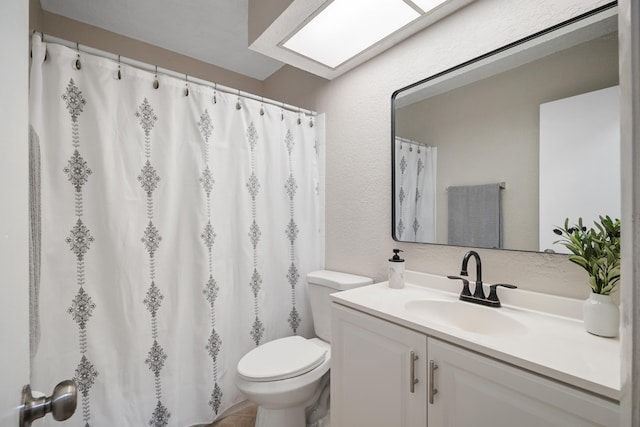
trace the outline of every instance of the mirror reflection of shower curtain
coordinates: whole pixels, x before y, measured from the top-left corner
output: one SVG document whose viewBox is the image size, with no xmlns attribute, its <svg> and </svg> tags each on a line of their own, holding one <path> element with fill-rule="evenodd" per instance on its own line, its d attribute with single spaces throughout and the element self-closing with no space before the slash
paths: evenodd
<svg viewBox="0 0 640 427">
<path fill-rule="evenodd" d="M 401 241 L 422 242 L 435 242 L 435 224 L 436 202 L 435 196 L 437 164 L 437 148 L 396 136 L 395 153 L 396 162 L 395 169 L 395 234 L 397 239 Z"/>
</svg>

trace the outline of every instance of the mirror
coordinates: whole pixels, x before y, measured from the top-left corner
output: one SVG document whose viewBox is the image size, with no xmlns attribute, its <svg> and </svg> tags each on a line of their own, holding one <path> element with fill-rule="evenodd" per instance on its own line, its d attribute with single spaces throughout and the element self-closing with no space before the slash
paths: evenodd
<svg viewBox="0 0 640 427">
<path fill-rule="evenodd" d="M 572 221 L 582 217 L 588 225 L 600 215 L 620 216 L 617 6 L 612 3 L 396 91 L 392 97 L 392 234 L 397 241 L 532 251 L 566 252 L 562 246 L 553 244 L 557 238 L 552 229 L 569 217 Z"/>
</svg>

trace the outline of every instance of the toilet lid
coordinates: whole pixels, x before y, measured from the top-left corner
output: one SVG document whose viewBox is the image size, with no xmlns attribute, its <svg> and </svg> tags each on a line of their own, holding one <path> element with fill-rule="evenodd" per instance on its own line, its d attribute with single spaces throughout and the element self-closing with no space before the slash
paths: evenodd
<svg viewBox="0 0 640 427">
<path fill-rule="evenodd" d="M 245 379 L 253 381 L 274 381 L 296 377 L 312 370 L 318 366 L 325 360 L 326 350 L 304 338 L 299 336 L 290 336 L 266 343 L 250 351 L 239 361 L 237 369 L 239 375 Z"/>
</svg>

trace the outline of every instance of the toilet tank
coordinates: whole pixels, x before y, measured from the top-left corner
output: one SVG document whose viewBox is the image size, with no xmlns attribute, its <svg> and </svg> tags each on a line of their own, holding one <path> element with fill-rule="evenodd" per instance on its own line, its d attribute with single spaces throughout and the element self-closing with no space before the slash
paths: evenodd
<svg viewBox="0 0 640 427">
<path fill-rule="evenodd" d="M 329 295 L 333 293 L 372 284 L 373 280 L 367 277 L 327 270 L 310 272 L 307 276 L 308 292 L 313 319 L 315 332 L 317 336 L 327 342 L 331 342 L 331 301 Z"/>
</svg>

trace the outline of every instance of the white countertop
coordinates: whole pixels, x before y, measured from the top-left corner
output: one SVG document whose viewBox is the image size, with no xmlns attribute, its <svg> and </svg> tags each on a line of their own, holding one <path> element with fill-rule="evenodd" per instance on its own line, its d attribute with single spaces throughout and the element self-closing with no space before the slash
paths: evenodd
<svg viewBox="0 0 640 427">
<path fill-rule="evenodd" d="M 406 271 L 405 276 L 406 286 L 401 289 L 391 289 L 386 282 L 332 294 L 333 301 L 434 337 L 466 348 L 496 359 L 589 391 L 617 401 L 620 399 L 620 339 L 604 338 L 592 335 L 585 331 L 581 317 L 581 308 L 584 301 L 520 290 L 499 288 L 498 293 L 502 303 L 502 308 L 491 308 L 465 302 L 460 303 L 488 310 L 499 310 L 501 315 L 513 318 L 526 327 L 516 333 L 506 334 L 488 334 L 469 332 L 447 324 L 430 320 L 428 316 L 406 310 L 405 304 L 410 301 L 425 300 L 457 301 L 462 285 L 460 281 L 455 282 L 442 276 Z M 474 285 L 471 281 L 471 292 Z"/>
</svg>

